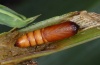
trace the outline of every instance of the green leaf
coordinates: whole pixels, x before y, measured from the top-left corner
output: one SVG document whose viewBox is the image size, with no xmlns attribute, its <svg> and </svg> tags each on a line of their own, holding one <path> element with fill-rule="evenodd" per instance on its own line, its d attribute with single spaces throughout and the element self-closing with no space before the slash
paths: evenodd
<svg viewBox="0 0 100 65">
<path fill-rule="evenodd" d="M 0 5 L 0 24 L 5 25 L 10 27 L 19 28 L 23 27 L 34 21 L 34 20 L 40 16 L 40 15 L 35 16 L 30 18 L 26 18 L 26 17 L 15 12 L 7 7 L 6 7 L 2 5 Z"/>
<path fill-rule="evenodd" d="M 0 12 L 7 14 L 11 14 L 10 15 L 12 14 L 12 16 L 17 16 L 21 18 L 22 19 L 26 19 L 26 17 L 17 13 L 9 8 L 5 6 L 0 4 Z"/>
</svg>

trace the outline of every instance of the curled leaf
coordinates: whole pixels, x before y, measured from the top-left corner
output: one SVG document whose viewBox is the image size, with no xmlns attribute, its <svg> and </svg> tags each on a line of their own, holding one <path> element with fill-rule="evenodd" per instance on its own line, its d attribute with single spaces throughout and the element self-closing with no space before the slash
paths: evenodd
<svg viewBox="0 0 100 65">
<path fill-rule="evenodd" d="M 73 47 L 77 45 L 82 44 L 84 43 L 100 37 L 100 27 L 99 29 L 100 22 L 99 24 L 100 20 L 100 18 L 99 20 L 100 15 L 92 12 L 80 11 L 82 12 L 74 12 L 70 13 L 55 17 L 42 21 L 31 26 L 30 27 L 19 30 L 13 30 L 11 31 L 0 35 L 0 49 L 3 51 L 0 51 L 1 55 L 0 53 L 0 64 L 3 65 L 8 65 L 9 63 L 9 65 L 13 64 L 11 65 L 17 64 L 23 61 L 30 59 L 39 57 L 47 55 L 53 53 L 66 49 Z M 32 47 L 24 48 L 15 47 L 14 45 L 19 36 L 20 36 L 25 33 L 25 32 L 34 30 L 42 28 L 48 26 L 60 23 L 64 20 L 68 20 L 72 21 L 76 23 L 80 26 L 80 29 L 78 33 L 74 36 L 67 39 L 57 41 L 49 44 L 45 44 L 37 46 Z M 97 22 L 94 24 L 92 23 Z M 80 18 L 83 17 L 82 19 Z M 89 24 L 90 23 L 92 24 Z"/>
<path fill-rule="evenodd" d="M 60 23 L 64 20 L 68 18 L 78 14 L 77 10 L 76 12 L 71 12 L 60 16 L 56 16 L 45 20 L 39 22 L 34 25 L 29 26 L 25 28 L 18 30 L 21 32 L 27 31 L 31 31 L 42 28 L 56 24 Z"/>
</svg>

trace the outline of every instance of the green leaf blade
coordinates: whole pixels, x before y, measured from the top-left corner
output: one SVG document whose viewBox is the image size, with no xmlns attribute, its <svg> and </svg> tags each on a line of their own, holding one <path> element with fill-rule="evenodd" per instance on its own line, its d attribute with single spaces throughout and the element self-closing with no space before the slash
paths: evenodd
<svg viewBox="0 0 100 65">
<path fill-rule="evenodd" d="M 5 6 L 0 4 L 0 10 L 5 11 L 9 13 L 13 13 L 12 14 L 17 16 L 21 18 L 22 19 L 26 19 L 26 17 L 22 15 L 21 15 L 16 12 Z"/>
</svg>

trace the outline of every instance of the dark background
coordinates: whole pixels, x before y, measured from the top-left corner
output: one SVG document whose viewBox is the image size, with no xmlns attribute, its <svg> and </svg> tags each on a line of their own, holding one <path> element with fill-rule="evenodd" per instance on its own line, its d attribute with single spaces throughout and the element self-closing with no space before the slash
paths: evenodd
<svg viewBox="0 0 100 65">
<path fill-rule="evenodd" d="M 38 18 L 35 22 L 39 21 L 55 16 L 64 14 L 70 12 L 75 11 L 79 11 L 83 10 L 92 11 L 98 13 L 100 13 L 100 0 L 0 0 L 0 4 L 2 4 L 9 7 L 19 13 L 26 16 L 27 17 L 36 16 L 34 15 L 42 14 L 42 16 Z M 39 65 L 100 65 L 100 39 L 95 39 L 97 40 L 94 40 L 85 44 L 80 45 L 60 52 L 52 54 L 47 56 L 41 57 L 37 59 Z M 9 30 L 10 28 L 1 25 L 0 28 L 0 32 Z"/>
</svg>

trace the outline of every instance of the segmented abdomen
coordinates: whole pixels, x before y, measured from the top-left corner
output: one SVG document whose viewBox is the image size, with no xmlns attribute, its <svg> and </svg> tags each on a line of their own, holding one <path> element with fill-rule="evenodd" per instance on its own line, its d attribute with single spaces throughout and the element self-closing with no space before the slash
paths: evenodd
<svg viewBox="0 0 100 65">
<path fill-rule="evenodd" d="M 26 47 L 39 45 L 44 44 L 50 42 L 52 42 L 66 38 L 68 38 L 76 34 L 79 28 L 79 26 L 73 22 L 69 21 L 67 22 L 66 22 L 54 25 L 44 28 L 30 32 L 29 32 L 25 34 L 19 38 L 18 39 L 16 43 L 15 42 L 15 46 L 22 47 Z"/>
</svg>

